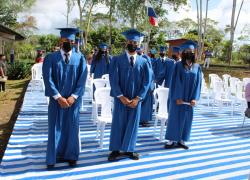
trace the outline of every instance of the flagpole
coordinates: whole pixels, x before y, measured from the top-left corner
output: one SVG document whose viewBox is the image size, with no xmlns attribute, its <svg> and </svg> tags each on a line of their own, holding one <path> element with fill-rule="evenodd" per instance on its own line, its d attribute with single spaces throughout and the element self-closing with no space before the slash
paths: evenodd
<svg viewBox="0 0 250 180">
<path fill-rule="evenodd" d="M 147 30 L 148 34 L 147 37 L 147 41 L 145 49 L 145 52 L 148 53 L 149 47 L 150 37 L 151 29 L 149 23 L 148 24 L 149 19 L 146 20 L 147 24 L 146 22 L 146 27 L 148 27 Z M 149 4 L 147 0 L 145 1 L 146 9 L 146 17 L 149 18 L 148 13 L 148 8 Z"/>
</svg>

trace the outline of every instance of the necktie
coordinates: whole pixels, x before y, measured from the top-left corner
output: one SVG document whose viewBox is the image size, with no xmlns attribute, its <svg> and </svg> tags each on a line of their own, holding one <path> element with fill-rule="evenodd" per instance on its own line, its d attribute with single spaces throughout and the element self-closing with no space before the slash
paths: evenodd
<svg viewBox="0 0 250 180">
<path fill-rule="evenodd" d="M 134 64 L 134 57 L 132 56 L 130 56 L 130 64 L 133 68 Z"/>
<path fill-rule="evenodd" d="M 164 59 L 162 58 L 161 62 L 164 63 Z"/>
<path fill-rule="evenodd" d="M 65 63 L 68 64 L 69 62 L 69 56 L 68 58 L 69 54 L 65 53 L 64 56 L 65 54 Z"/>
</svg>

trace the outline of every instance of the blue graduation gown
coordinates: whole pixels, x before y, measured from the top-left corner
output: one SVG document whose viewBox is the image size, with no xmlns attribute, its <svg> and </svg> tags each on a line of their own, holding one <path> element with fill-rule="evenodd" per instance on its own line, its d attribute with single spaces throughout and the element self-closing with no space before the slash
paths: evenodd
<svg viewBox="0 0 250 180">
<path fill-rule="evenodd" d="M 152 120 L 153 108 L 153 99 L 154 101 L 153 92 L 155 87 L 154 84 L 154 74 L 150 58 L 146 55 L 142 55 L 147 61 L 149 68 L 149 70 L 151 78 L 151 82 L 150 87 L 145 98 L 142 102 L 141 109 L 141 113 L 140 122 L 147 122 Z"/>
<path fill-rule="evenodd" d="M 201 86 L 201 69 L 198 64 L 194 64 L 190 70 L 185 69 L 182 62 L 177 62 L 175 65 L 170 86 L 169 99 L 170 97 L 169 112 L 168 121 L 166 134 L 165 138 L 169 140 L 176 141 L 181 141 L 179 140 L 187 141 L 190 139 L 191 127 L 192 127 L 193 113 L 194 110 L 192 106 L 186 105 L 177 105 L 176 102 L 177 99 L 181 99 L 186 102 L 191 102 L 191 100 L 198 100 L 200 96 Z"/>
<path fill-rule="evenodd" d="M 155 77 L 154 78 L 156 78 L 157 71 L 156 66 L 157 68 L 157 59 L 155 58 L 151 58 L 152 70 L 153 68 L 154 75 Z M 156 79 L 154 79 L 154 80 L 155 80 Z"/>
<path fill-rule="evenodd" d="M 50 98 L 48 109 L 48 134 L 47 155 L 46 160 L 48 165 L 55 164 L 56 162 L 56 157 L 63 158 L 67 160 L 78 160 L 80 148 L 79 125 L 79 112 L 84 91 L 87 74 L 87 70 L 85 58 L 80 53 L 72 52 L 69 62 L 69 64 L 66 64 L 59 50 L 46 56 L 45 60 L 43 64 L 43 75 L 45 87 L 45 96 L 51 97 Z M 59 104 L 53 97 L 53 96 L 58 94 L 59 92 L 63 97 L 67 98 L 73 94 L 79 96 L 73 105 L 69 108 L 61 108 Z"/>
<path fill-rule="evenodd" d="M 156 84 L 158 85 L 162 85 L 163 82 L 165 78 L 166 72 L 167 71 L 171 71 L 172 66 L 170 65 L 173 65 L 169 62 L 172 61 L 170 59 L 165 57 L 165 59 L 162 63 L 161 58 L 158 58 L 156 62 L 155 68 L 156 74 L 155 72 Z M 168 62 L 166 62 L 167 60 Z M 171 69 L 168 69 L 169 68 Z"/>
<path fill-rule="evenodd" d="M 114 56 L 111 62 L 111 67 L 112 67 L 110 75 L 111 93 L 114 97 L 114 105 L 112 122 L 110 138 L 110 145 L 109 149 L 112 151 L 118 150 L 128 152 L 134 152 L 137 137 L 137 133 L 140 119 L 141 109 L 141 102 L 139 102 L 136 108 L 131 108 L 124 106 L 117 96 L 122 95 L 130 99 L 132 99 L 138 96 L 144 99 L 149 88 L 151 80 L 150 79 L 149 67 L 145 59 L 141 56 L 137 56 L 134 66 L 135 67 L 131 67 L 126 52 L 118 56 Z"/>
<path fill-rule="evenodd" d="M 173 60 L 169 59 L 167 59 L 167 61 L 166 59 L 164 63 L 165 69 L 165 73 L 163 79 L 164 81 L 165 79 L 164 86 L 164 87 L 169 88 L 171 79 L 172 77 L 172 75 L 174 67 L 175 64 Z"/>
<path fill-rule="evenodd" d="M 110 56 L 106 59 L 105 55 L 104 57 L 103 55 L 99 61 L 94 60 L 96 59 L 94 57 L 91 65 L 90 72 L 91 73 L 95 74 L 94 75 L 93 79 L 100 78 L 102 77 L 102 75 L 110 73 L 109 72 L 109 68 L 110 58 L 111 60 Z"/>
</svg>

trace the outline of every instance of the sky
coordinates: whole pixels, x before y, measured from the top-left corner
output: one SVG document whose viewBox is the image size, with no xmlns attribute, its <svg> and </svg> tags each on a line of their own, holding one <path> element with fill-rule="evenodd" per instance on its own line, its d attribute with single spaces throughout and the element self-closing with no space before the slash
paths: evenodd
<svg viewBox="0 0 250 180">
<path fill-rule="evenodd" d="M 37 0 L 33 7 L 28 11 L 20 15 L 20 17 L 27 15 L 34 16 L 37 20 L 38 34 L 49 34 L 51 33 L 60 35 L 56 28 L 61 27 L 66 27 L 66 19 L 65 15 L 66 11 L 66 0 Z M 231 23 L 232 4 L 233 0 L 209 0 L 209 6 L 208 17 L 219 22 L 218 27 L 223 30 L 226 25 Z M 169 13 L 166 17 L 171 21 L 175 21 L 180 20 L 186 18 L 190 18 L 195 21 L 197 20 L 196 11 L 196 0 L 189 0 L 189 5 L 184 7 L 180 8 L 178 12 L 173 12 L 168 6 Z M 237 28 L 236 29 L 236 39 L 240 34 L 240 33 L 245 24 L 249 23 L 250 13 L 249 8 L 250 10 L 250 0 L 245 0 L 239 19 Z M 76 6 L 70 14 L 70 20 L 72 20 L 79 17 L 78 13 L 78 9 Z M 98 6 L 98 11 L 103 12 L 107 12 L 107 9 L 103 6 Z M 237 0 L 237 9 L 236 14 L 240 6 L 241 0 Z M 203 0 L 203 4 L 205 8 L 205 0 Z M 97 8 L 93 10 L 97 12 Z"/>
</svg>

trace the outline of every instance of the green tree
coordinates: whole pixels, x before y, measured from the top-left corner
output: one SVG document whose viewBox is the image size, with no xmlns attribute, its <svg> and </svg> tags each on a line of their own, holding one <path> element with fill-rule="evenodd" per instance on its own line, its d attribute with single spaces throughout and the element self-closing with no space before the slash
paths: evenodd
<svg viewBox="0 0 250 180">
<path fill-rule="evenodd" d="M 239 51 L 240 57 L 244 62 L 245 63 L 249 65 L 249 69 L 250 67 L 250 45 L 249 44 L 245 44 L 241 46 Z"/>
<path fill-rule="evenodd" d="M 0 21 L 1 23 L 10 27 L 15 28 L 15 27 L 17 23 L 17 17 L 18 13 L 23 12 L 28 9 L 34 4 L 36 0 L 1 0 L 0 3 Z"/>
<path fill-rule="evenodd" d="M 58 46 L 59 37 L 55 35 L 51 34 L 47 35 L 38 36 L 38 40 L 39 46 L 36 48 L 41 48 L 45 50 L 47 51 L 45 52 L 49 52 L 56 46 Z"/>
<path fill-rule="evenodd" d="M 189 31 L 196 29 L 197 26 L 196 21 L 195 23 L 192 19 L 188 18 L 186 18 L 182 20 L 176 22 L 177 28 L 179 28 L 183 34 L 185 34 Z"/>
</svg>

